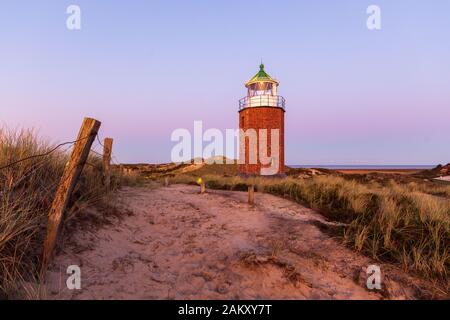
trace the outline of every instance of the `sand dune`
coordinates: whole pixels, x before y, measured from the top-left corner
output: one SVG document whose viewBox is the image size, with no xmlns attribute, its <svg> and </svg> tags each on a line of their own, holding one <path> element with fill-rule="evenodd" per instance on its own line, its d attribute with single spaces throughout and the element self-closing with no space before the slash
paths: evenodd
<svg viewBox="0 0 450 320">
<path fill-rule="evenodd" d="M 251 207 L 246 202 L 246 193 L 226 191 L 212 191 L 200 196 L 196 186 L 173 185 L 166 188 L 126 188 L 119 192 L 115 201 L 120 210 L 133 212 L 119 222 L 89 231 L 81 229 L 73 234 L 62 251 L 56 257 L 47 275 L 48 298 L 53 299 L 384 299 L 409 299 L 430 297 L 431 292 L 423 282 L 406 275 L 391 265 L 381 265 L 383 276 L 383 290 L 370 292 L 365 286 L 367 274 L 365 270 L 373 261 L 347 248 L 322 231 L 321 227 L 334 226 L 317 213 L 290 201 L 266 194 L 256 194 L 257 206 Z M 65 287 L 66 267 L 73 264 L 80 265 L 82 272 L 82 289 L 70 291 Z"/>
</svg>

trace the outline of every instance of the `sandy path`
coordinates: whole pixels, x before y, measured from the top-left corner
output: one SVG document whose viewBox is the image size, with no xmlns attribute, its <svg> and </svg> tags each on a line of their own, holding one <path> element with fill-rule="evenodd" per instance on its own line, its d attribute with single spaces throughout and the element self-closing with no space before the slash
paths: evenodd
<svg viewBox="0 0 450 320">
<path fill-rule="evenodd" d="M 198 186 L 174 185 L 166 188 L 151 189 L 143 188 L 125 188 L 117 194 L 117 205 L 124 210 L 131 210 L 133 214 L 112 225 L 106 225 L 95 231 L 79 230 L 72 236 L 72 240 L 56 258 L 47 275 L 48 298 L 53 299 L 379 299 L 384 297 L 397 298 L 412 298 L 416 294 L 415 290 L 405 286 L 394 271 L 386 271 L 385 281 L 389 281 L 389 289 L 382 292 L 371 292 L 365 288 L 365 268 L 372 263 L 368 259 L 346 248 L 322 232 L 316 224 L 327 224 L 323 217 L 311 210 L 290 201 L 270 195 L 257 193 L 256 198 L 257 205 L 253 208 L 246 203 L 246 192 L 209 191 L 206 195 L 198 195 Z M 81 266 L 83 289 L 70 291 L 65 288 L 66 267 L 73 264 Z"/>
</svg>

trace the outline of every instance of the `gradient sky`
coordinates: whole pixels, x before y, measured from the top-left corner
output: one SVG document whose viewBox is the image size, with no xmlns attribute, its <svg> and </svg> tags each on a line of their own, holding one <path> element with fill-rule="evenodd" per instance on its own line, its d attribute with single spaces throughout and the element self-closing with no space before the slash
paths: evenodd
<svg viewBox="0 0 450 320">
<path fill-rule="evenodd" d="M 205 128 L 234 128 L 238 126 L 238 100 L 246 94 L 243 83 L 256 73 L 262 58 L 268 73 L 280 81 L 279 93 L 287 99 L 286 126 L 286 164 L 434 164 L 450 162 L 450 0 L 399 0 L 221 1 L 149 1 L 63 0 L 45 1 L 1 0 L 0 8 L 0 124 L 10 127 L 34 127 L 45 137 L 55 142 L 74 139 L 84 115 L 102 120 L 101 135 L 114 137 L 114 152 L 119 162 L 161 162 L 170 160 L 170 133 L 177 128 L 193 129 L 193 120 L 203 120 Z M 69 31 L 66 27 L 66 7 L 71 4 L 80 5 L 82 12 L 82 31 Z M 382 12 L 382 31 L 369 31 L 366 27 L 366 8 L 372 4 L 380 5 Z"/>
</svg>

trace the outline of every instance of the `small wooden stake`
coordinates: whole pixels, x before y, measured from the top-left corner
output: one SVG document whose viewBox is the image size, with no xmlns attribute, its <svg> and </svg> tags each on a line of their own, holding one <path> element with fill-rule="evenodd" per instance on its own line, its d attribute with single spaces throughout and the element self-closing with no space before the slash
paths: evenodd
<svg viewBox="0 0 450 320">
<path fill-rule="evenodd" d="M 250 185 L 248 185 L 248 202 L 250 205 L 254 205 L 254 185 L 252 184 Z"/>
<path fill-rule="evenodd" d="M 106 138 L 104 139 L 103 150 L 103 170 L 104 184 L 108 193 L 110 190 L 110 166 L 112 150 L 113 139 L 111 138 Z"/>
<path fill-rule="evenodd" d="M 48 216 L 47 234 L 44 243 L 43 259 L 42 263 L 41 276 L 44 276 L 55 246 L 62 219 L 72 192 L 81 174 L 83 167 L 87 160 L 91 146 L 100 127 L 101 122 L 90 118 L 85 118 L 78 135 L 77 141 L 74 146 L 71 156 L 65 168 Z"/>
<path fill-rule="evenodd" d="M 167 177 L 165 177 L 164 183 L 166 188 L 167 187 L 169 186 L 169 178 Z"/>
<path fill-rule="evenodd" d="M 200 185 L 200 194 L 204 194 L 206 191 L 206 187 L 205 182 L 202 181 Z"/>
</svg>

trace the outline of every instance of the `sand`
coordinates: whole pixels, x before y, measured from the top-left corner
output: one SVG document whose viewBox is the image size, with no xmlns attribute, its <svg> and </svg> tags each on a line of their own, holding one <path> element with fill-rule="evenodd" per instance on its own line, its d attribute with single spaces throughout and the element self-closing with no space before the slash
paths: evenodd
<svg viewBox="0 0 450 320">
<path fill-rule="evenodd" d="M 115 195 L 114 203 L 121 211 L 130 213 L 114 223 L 97 228 L 81 228 L 74 232 L 54 260 L 47 274 L 47 298 L 52 299 L 386 299 L 409 299 L 430 297 L 420 281 L 404 274 L 393 266 L 376 263 L 346 247 L 322 231 L 324 227 L 333 225 L 316 212 L 288 200 L 266 194 L 256 193 L 256 206 L 246 204 L 246 192 L 210 191 L 204 195 L 198 194 L 199 188 L 195 186 L 172 185 L 155 189 L 145 188 L 125 188 Z M 371 263 L 380 265 L 383 276 L 383 289 L 372 291 L 366 288 L 366 269 Z M 82 290 L 67 290 L 65 283 L 67 278 L 66 269 L 70 265 L 80 265 Z"/>
</svg>

